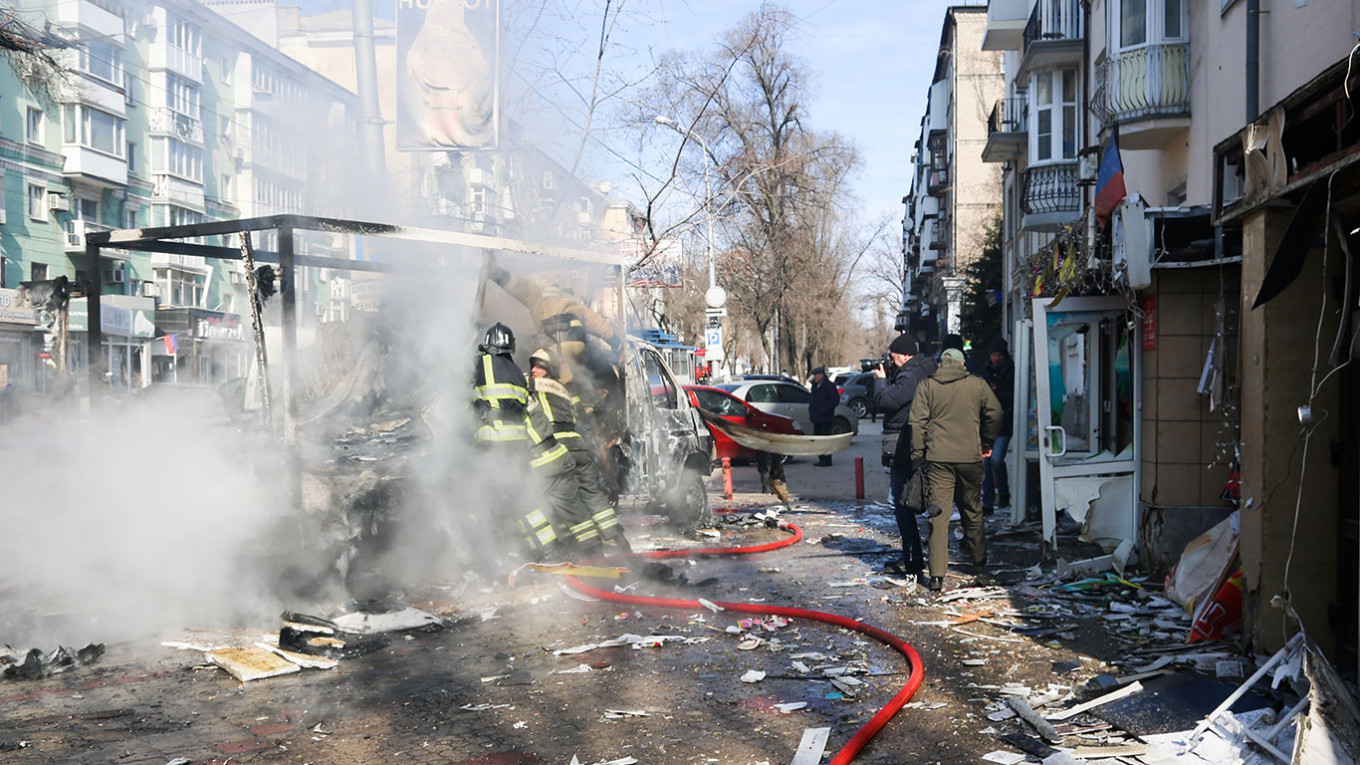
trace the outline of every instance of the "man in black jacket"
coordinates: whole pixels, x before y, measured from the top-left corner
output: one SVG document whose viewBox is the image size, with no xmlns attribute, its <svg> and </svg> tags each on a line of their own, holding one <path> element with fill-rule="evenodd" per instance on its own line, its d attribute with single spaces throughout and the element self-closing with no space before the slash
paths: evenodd
<svg viewBox="0 0 1360 765">
<path fill-rule="evenodd" d="M 809 404 L 809 416 L 814 428 L 814 435 L 831 435 L 835 416 L 835 410 L 839 402 L 839 393 L 836 387 L 826 376 L 824 367 L 816 367 L 812 372 L 811 398 Z M 815 466 L 833 466 L 831 455 L 821 455 Z"/>
<path fill-rule="evenodd" d="M 994 508 L 1000 509 L 1009 508 L 1011 500 L 1005 459 L 1008 446 L 1013 434 L 1014 365 L 1009 353 L 1008 344 L 1004 338 L 996 337 L 990 345 L 990 360 L 983 374 L 1001 405 L 1003 411 L 1000 432 L 992 446 L 992 453 L 984 462 L 986 470 L 982 487 L 982 507 L 985 515 L 990 515 Z"/>
<path fill-rule="evenodd" d="M 919 354 L 916 342 L 905 333 L 893 340 L 888 349 L 894 368 L 890 382 L 875 385 L 874 406 L 884 415 L 883 463 L 889 470 L 890 482 L 889 501 L 893 508 L 903 543 L 903 553 L 900 560 L 889 562 L 884 568 L 885 573 L 920 574 L 924 568 L 924 559 L 915 512 L 901 505 L 903 487 L 912 476 L 908 420 L 917 385 L 937 369 L 935 361 L 925 354 Z M 887 380 L 889 372 L 881 367 L 875 368 L 875 377 Z"/>
</svg>

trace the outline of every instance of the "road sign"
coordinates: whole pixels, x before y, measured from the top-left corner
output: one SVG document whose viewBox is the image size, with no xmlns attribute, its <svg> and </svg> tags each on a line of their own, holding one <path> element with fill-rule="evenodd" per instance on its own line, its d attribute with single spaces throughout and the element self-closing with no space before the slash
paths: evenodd
<svg viewBox="0 0 1360 765">
<path fill-rule="evenodd" d="M 722 361 L 724 357 L 722 346 L 722 331 L 721 327 L 708 327 L 705 332 L 706 359 L 712 361 Z"/>
<path fill-rule="evenodd" d="M 709 308 L 705 310 L 705 315 L 710 318 L 719 317 L 727 317 L 727 312 L 725 308 Z"/>
</svg>

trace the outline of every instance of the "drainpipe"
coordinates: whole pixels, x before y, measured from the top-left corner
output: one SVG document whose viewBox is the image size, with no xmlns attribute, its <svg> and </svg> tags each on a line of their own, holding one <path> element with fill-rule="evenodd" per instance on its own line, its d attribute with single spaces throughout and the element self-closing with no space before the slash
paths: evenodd
<svg viewBox="0 0 1360 765">
<path fill-rule="evenodd" d="M 1245 95 L 1246 123 L 1253 123 L 1259 115 L 1259 83 L 1260 31 L 1259 27 L 1260 7 L 1260 0 L 1246 0 L 1246 61 L 1245 68 L 1246 84 Z"/>
</svg>

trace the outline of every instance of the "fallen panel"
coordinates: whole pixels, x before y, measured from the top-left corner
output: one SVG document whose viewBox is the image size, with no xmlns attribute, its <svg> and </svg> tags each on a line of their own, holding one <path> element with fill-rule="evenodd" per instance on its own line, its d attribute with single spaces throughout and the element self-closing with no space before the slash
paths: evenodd
<svg viewBox="0 0 1360 765">
<path fill-rule="evenodd" d="M 1143 693 L 1098 707 L 1089 713 L 1133 735 L 1140 737 L 1151 734 L 1162 734 L 1191 729 L 1230 695 L 1236 688 L 1189 672 L 1154 677 L 1143 683 Z M 1244 712 L 1270 706 L 1269 700 L 1255 693 L 1247 693 L 1230 708 L 1234 712 Z"/>
<path fill-rule="evenodd" d="M 357 634 L 370 634 L 417 629 L 430 626 L 445 626 L 445 620 L 435 615 L 409 606 L 395 611 L 383 613 L 356 612 L 337 617 L 331 620 L 340 630 Z"/>
<path fill-rule="evenodd" d="M 790 765 L 820 765 L 829 737 L 831 729 L 827 727 L 805 729 L 798 748 L 792 760 Z"/>
<path fill-rule="evenodd" d="M 267 649 L 252 646 L 248 647 L 217 649 L 206 654 L 208 660 L 242 682 L 295 673 L 301 670 L 300 666 Z"/>
</svg>

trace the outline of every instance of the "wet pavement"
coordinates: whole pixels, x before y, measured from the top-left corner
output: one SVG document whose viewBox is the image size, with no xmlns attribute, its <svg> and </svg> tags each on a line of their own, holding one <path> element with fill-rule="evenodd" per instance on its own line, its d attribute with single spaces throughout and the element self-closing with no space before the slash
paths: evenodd
<svg viewBox="0 0 1360 765">
<path fill-rule="evenodd" d="M 900 654 L 855 632 L 804 620 L 735 629 L 747 615 L 697 608 L 676 610 L 581 600 L 558 575 L 522 573 L 514 586 L 452 569 L 400 592 L 396 600 L 450 618 L 449 627 L 394 633 L 379 651 L 340 661 L 337 667 L 239 683 L 193 648 L 252 644 L 278 634 L 279 620 L 185 625 L 181 629 L 109 643 L 100 661 L 36 681 L 0 680 L 0 759 L 7 763 L 497 763 L 596 763 L 631 758 L 643 763 L 788 763 L 806 729 L 830 727 L 828 757 L 906 683 L 909 666 Z M 910 706 L 898 714 L 855 760 L 862 763 L 969 762 L 1005 745 L 997 737 L 1020 726 L 989 720 L 1004 687 L 1071 690 L 1109 668 L 1129 646 L 1111 639 L 1098 609 L 1054 612 L 1023 583 L 1039 559 L 1038 533 L 997 517 L 988 521 L 993 570 L 985 584 L 1002 583 L 1004 597 L 971 605 L 956 598 L 975 578 L 952 569 L 944 598 L 902 580 L 884 580 L 877 569 L 899 548 L 874 434 L 867 431 L 830 469 L 795 460 L 786 469 L 794 502 L 779 517 L 802 528 L 806 538 L 794 546 L 750 556 L 669 560 L 672 582 L 618 580 L 634 594 L 799 607 L 860 619 L 907 639 L 923 657 L 925 681 Z M 636 549 L 752 545 L 783 538 L 787 532 L 748 522 L 752 513 L 773 509 L 773 497 L 759 495 L 755 467 L 737 466 L 733 499 L 720 500 L 720 470 L 708 482 L 715 512 L 726 521 L 695 539 L 674 538 L 657 516 L 624 515 Z M 855 453 L 866 457 L 866 502 L 853 499 Z M 629 634 L 657 644 L 573 650 Z M 1090 552 L 1068 538 L 1072 558 Z M 1013 631 L 1020 618 L 1031 634 Z"/>
</svg>

